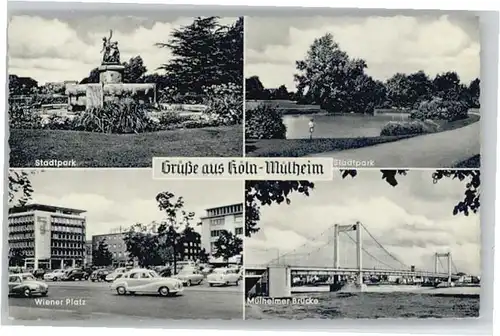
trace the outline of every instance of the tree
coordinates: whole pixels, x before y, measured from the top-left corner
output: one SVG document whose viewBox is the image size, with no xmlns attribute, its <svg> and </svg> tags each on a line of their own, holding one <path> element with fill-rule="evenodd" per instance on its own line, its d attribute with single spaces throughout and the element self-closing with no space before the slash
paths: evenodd
<svg viewBox="0 0 500 336">
<path fill-rule="evenodd" d="M 412 85 L 407 75 L 402 73 L 397 73 L 387 80 L 385 84 L 387 92 L 387 97 L 390 101 L 393 107 L 402 108 L 407 108 L 411 106 L 410 96 L 412 88 Z"/>
<path fill-rule="evenodd" d="M 24 95 L 33 94 L 34 90 L 38 88 L 38 82 L 30 77 L 20 77 L 11 73 L 9 76 L 9 85 L 8 83 L 9 91 L 9 95 Z"/>
<path fill-rule="evenodd" d="M 264 87 L 258 76 L 252 76 L 250 77 L 245 79 L 245 83 L 246 95 L 245 99 L 250 100 L 257 100 L 268 99 L 268 97 L 264 98 L 263 96 L 264 92 Z"/>
<path fill-rule="evenodd" d="M 8 203 L 10 207 L 24 206 L 26 203 L 32 199 L 32 195 L 34 191 L 32 184 L 29 178 L 30 175 L 34 173 L 34 172 L 19 171 L 10 169 L 8 175 L 8 185 L 9 189 L 8 198 Z"/>
<path fill-rule="evenodd" d="M 293 192 L 301 193 L 309 197 L 310 191 L 314 189 L 314 183 L 309 181 L 245 181 L 246 194 L 245 199 L 245 234 L 248 238 L 253 234 L 259 231 L 258 222 L 260 219 L 260 206 L 267 206 L 274 204 L 291 203 L 290 196 Z M 467 216 L 471 213 L 478 213 L 480 206 L 480 170 L 436 170 L 432 175 L 433 182 L 437 183 L 444 178 L 457 179 L 465 183 L 464 199 L 456 204 L 453 208 L 452 215 L 462 214 Z M 405 176 L 408 170 L 381 170 L 381 178 L 394 188 L 398 185 L 398 176 Z M 358 170 L 341 170 L 341 174 L 342 178 L 350 177 L 354 178 L 358 175 Z"/>
<path fill-rule="evenodd" d="M 209 255 L 204 248 L 202 248 L 199 253 L 199 254 L 198 258 L 201 263 L 208 263 L 209 259 Z"/>
<path fill-rule="evenodd" d="M 245 119 L 245 135 L 247 139 L 286 139 L 286 127 L 283 121 L 281 112 L 276 108 L 267 103 L 260 103 L 257 107 L 246 110 Z"/>
<path fill-rule="evenodd" d="M 432 99 L 432 94 L 433 86 L 432 82 L 423 70 L 414 73 L 407 76 L 410 88 L 408 98 L 408 107 L 414 107 L 418 103 L 422 101 Z"/>
<path fill-rule="evenodd" d="M 80 81 L 80 84 L 99 83 L 100 81 L 100 72 L 98 68 L 97 67 L 93 69 L 92 69 L 88 76 L 84 78 Z"/>
<path fill-rule="evenodd" d="M 319 38 L 315 39 L 311 45 L 304 60 L 297 61 L 296 66 L 298 73 L 294 75 L 297 83 L 297 93 L 304 99 L 300 102 L 310 104 L 318 104 L 324 109 L 330 112 L 364 112 L 371 107 L 361 106 L 362 111 L 358 111 L 361 103 L 357 101 L 354 95 L 358 85 L 366 80 L 366 78 L 359 78 L 367 75 L 364 72 L 367 67 L 366 62 L 361 59 L 351 59 L 347 53 L 340 49 L 339 45 L 335 42 L 332 34 L 327 34 Z"/>
<path fill-rule="evenodd" d="M 480 106 L 480 80 L 481 79 L 477 78 L 472 81 L 471 82 L 467 90 L 470 98 L 469 106 L 473 108 L 479 108 Z"/>
<path fill-rule="evenodd" d="M 195 214 L 194 212 L 188 212 L 184 210 L 184 201 L 182 197 L 175 198 L 174 194 L 168 191 L 159 193 L 156 197 L 159 209 L 165 213 L 167 219 L 158 227 L 158 237 L 161 244 L 172 250 L 173 256 L 173 261 L 174 273 L 177 273 L 177 265 L 178 255 L 183 252 L 183 245 L 181 244 L 186 237 L 187 236 L 193 237 L 194 231 L 188 228 L 194 218 Z"/>
<path fill-rule="evenodd" d="M 147 71 L 147 69 L 144 65 L 143 60 L 141 56 L 137 56 L 130 58 L 128 62 L 123 62 L 124 67 L 123 83 L 140 83 L 143 76 Z"/>
<path fill-rule="evenodd" d="M 289 94 L 287 89 L 285 85 L 282 85 L 274 92 L 274 96 L 272 98 L 272 99 L 281 100 L 286 100 L 289 98 Z"/>
<path fill-rule="evenodd" d="M 172 32 L 170 40 L 166 43 L 156 43 L 158 47 L 169 48 L 173 56 L 168 63 L 163 64 L 160 68 L 166 71 L 167 75 L 171 78 L 173 87 L 181 94 L 194 94 L 203 95 L 205 88 L 217 85 L 233 83 L 237 84 L 242 83 L 243 77 L 243 17 L 238 18 L 234 24 L 229 26 L 221 25 L 218 17 L 209 17 L 205 18 L 197 17 L 192 24 L 176 29 Z"/>
<path fill-rule="evenodd" d="M 96 249 L 93 249 L 92 254 L 92 259 L 93 265 L 99 267 L 108 266 L 112 264 L 113 262 L 113 256 L 111 252 L 109 251 L 108 246 L 106 239 L 101 239 L 103 240 L 100 240 Z"/>
<path fill-rule="evenodd" d="M 26 256 L 24 252 L 18 249 L 14 249 L 10 248 L 8 258 L 9 266 L 16 267 L 23 267 Z"/>
<path fill-rule="evenodd" d="M 222 230 L 218 238 L 214 243 L 215 253 L 212 254 L 217 258 L 222 257 L 225 262 L 227 262 L 229 258 L 240 254 L 243 250 L 243 241 L 238 237 L 231 232 L 226 230 Z"/>
<path fill-rule="evenodd" d="M 141 267 L 155 266 L 164 264 L 163 256 L 164 257 L 169 254 L 160 243 L 158 234 L 151 231 L 148 226 L 138 223 L 130 227 L 129 231 L 125 233 L 123 239 L 126 245 L 126 249 L 130 259 L 136 259 L 138 263 Z"/>
<path fill-rule="evenodd" d="M 459 100 L 462 96 L 462 88 L 460 84 L 460 79 L 457 73 L 452 71 L 436 75 L 433 81 L 434 92 L 436 96 L 445 100 L 451 100 L 449 101 Z"/>
</svg>

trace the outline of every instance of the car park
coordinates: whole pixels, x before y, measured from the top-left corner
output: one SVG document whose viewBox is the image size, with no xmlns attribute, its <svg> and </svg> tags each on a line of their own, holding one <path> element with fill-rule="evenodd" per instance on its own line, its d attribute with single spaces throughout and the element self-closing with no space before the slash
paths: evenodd
<svg viewBox="0 0 500 336">
<path fill-rule="evenodd" d="M 46 296 L 48 293 L 48 285 L 44 282 L 36 280 L 32 274 L 28 273 L 18 273 L 14 274 L 9 274 L 8 284 L 9 290 L 9 295 L 17 295 L 26 297 L 30 297 L 36 295 Z"/>
<path fill-rule="evenodd" d="M 142 293 L 156 293 L 161 296 L 169 296 L 178 294 L 183 291 L 183 285 L 180 280 L 173 278 L 164 278 L 159 276 L 155 271 L 146 269 L 133 269 L 122 274 L 120 278 L 116 279 L 111 285 L 111 289 L 116 291 L 118 295 Z"/>
</svg>

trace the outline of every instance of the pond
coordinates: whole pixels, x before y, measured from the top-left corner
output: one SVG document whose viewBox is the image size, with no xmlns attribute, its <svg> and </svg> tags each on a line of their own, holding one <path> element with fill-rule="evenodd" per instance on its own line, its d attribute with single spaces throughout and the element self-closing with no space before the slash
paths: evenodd
<svg viewBox="0 0 500 336">
<path fill-rule="evenodd" d="M 318 114 L 314 115 L 287 115 L 283 116 L 283 121 L 287 128 L 286 139 L 296 139 L 309 138 L 309 122 L 312 117 L 314 119 L 315 127 L 313 137 L 318 138 L 341 138 L 364 137 L 372 137 L 379 136 L 382 128 L 389 121 L 403 121 L 408 119 L 408 114 L 382 114 L 374 116 L 370 115 L 348 114 L 350 115 L 333 115 Z"/>
</svg>

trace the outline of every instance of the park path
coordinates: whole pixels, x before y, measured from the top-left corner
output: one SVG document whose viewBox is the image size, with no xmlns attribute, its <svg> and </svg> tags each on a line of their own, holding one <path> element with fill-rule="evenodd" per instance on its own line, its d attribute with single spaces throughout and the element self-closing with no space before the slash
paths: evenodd
<svg viewBox="0 0 500 336">
<path fill-rule="evenodd" d="M 332 152 L 326 152 L 309 155 L 309 157 L 333 157 L 334 159 L 363 161 L 374 160 L 374 167 L 401 168 L 447 168 L 452 167 L 459 162 L 480 154 L 480 120 L 470 125 L 453 130 L 437 133 L 419 136 L 403 140 L 355 149 Z"/>
</svg>

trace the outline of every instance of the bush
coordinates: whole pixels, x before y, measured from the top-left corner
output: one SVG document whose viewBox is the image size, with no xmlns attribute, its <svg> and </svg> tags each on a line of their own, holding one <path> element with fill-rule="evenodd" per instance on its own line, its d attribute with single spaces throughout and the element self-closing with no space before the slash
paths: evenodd
<svg viewBox="0 0 500 336">
<path fill-rule="evenodd" d="M 201 119 L 197 120 L 192 120 L 186 121 L 182 123 L 182 127 L 190 129 L 195 128 L 202 128 L 207 127 L 220 126 L 220 124 L 216 121 L 218 120 L 206 120 Z"/>
<path fill-rule="evenodd" d="M 286 127 L 283 122 L 281 113 L 275 108 L 268 104 L 261 104 L 254 108 L 246 111 L 245 132 L 246 139 L 286 139 Z"/>
<path fill-rule="evenodd" d="M 432 130 L 422 121 L 407 121 L 403 122 L 391 121 L 386 124 L 382 129 L 380 135 L 383 136 L 394 136 L 411 135 L 428 133 Z"/>
<path fill-rule="evenodd" d="M 78 130 L 79 126 L 76 120 L 68 117 L 55 115 L 51 115 L 45 123 L 44 122 L 43 128 L 53 130 Z"/>
<path fill-rule="evenodd" d="M 410 119 L 421 120 L 442 120 L 453 121 L 462 119 L 466 119 L 468 116 L 468 108 L 467 104 L 462 101 L 456 101 L 444 100 L 441 98 L 434 98 L 431 100 L 423 101 L 419 104 L 417 109 L 412 111 L 410 115 Z"/>
<path fill-rule="evenodd" d="M 122 101 L 120 102 L 105 102 L 103 108 L 92 108 L 87 110 L 77 117 L 75 122 L 78 126 L 87 131 L 105 133 L 138 133 L 150 131 L 157 129 L 157 124 L 147 116 L 144 106 L 131 101 Z"/>
<path fill-rule="evenodd" d="M 179 113 L 175 112 L 165 112 L 160 115 L 158 119 L 160 124 L 166 126 L 181 124 L 192 119 L 190 116 L 185 116 L 187 115 L 181 116 Z"/>
<path fill-rule="evenodd" d="M 14 129 L 39 129 L 43 127 L 42 118 L 31 106 L 22 104 L 9 104 L 9 126 Z"/>
<path fill-rule="evenodd" d="M 241 124 L 243 121 L 243 90 L 241 86 L 230 83 L 231 84 L 214 85 L 206 89 L 207 96 L 204 103 L 208 107 L 204 113 L 211 119 L 216 119 L 221 125 L 228 125 Z"/>
</svg>

